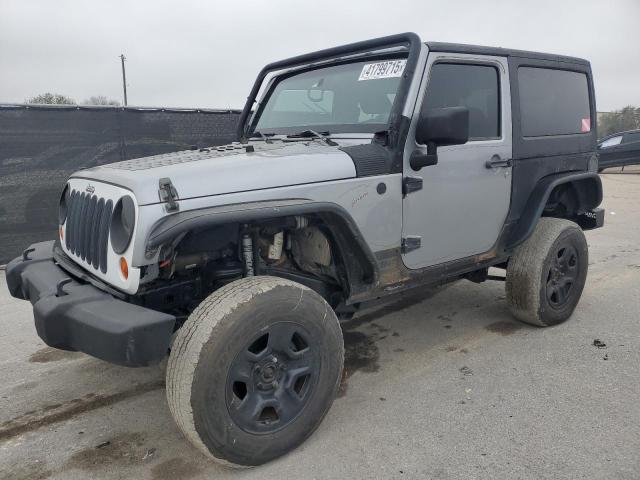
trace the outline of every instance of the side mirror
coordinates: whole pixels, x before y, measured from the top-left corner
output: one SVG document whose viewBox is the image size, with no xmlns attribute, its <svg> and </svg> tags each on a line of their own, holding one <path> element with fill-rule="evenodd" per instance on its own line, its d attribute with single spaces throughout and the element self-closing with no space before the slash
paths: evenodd
<svg viewBox="0 0 640 480">
<path fill-rule="evenodd" d="M 437 153 L 437 146 L 457 145 L 466 143 L 469 138 L 469 110 L 465 107 L 444 107 L 424 110 L 421 114 L 416 130 L 416 142 L 427 145 L 427 154 L 419 150 L 415 150 L 411 156 L 410 165 L 415 171 L 423 167 L 437 164 L 438 160 Z"/>
</svg>

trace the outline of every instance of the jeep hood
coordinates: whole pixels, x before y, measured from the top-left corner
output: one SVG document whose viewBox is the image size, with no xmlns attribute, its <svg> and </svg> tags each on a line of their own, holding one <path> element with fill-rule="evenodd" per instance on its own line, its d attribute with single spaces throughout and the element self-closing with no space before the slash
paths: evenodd
<svg viewBox="0 0 640 480">
<path fill-rule="evenodd" d="M 319 140 L 284 142 L 276 141 L 272 143 L 256 142 L 249 145 L 234 144 L 197 150 L 189 150 L 124 161 L 79 171 L 73 174 L 72 178 L 86 179 L 89 185 L 92 181 L 109 183 L 124 187 L 134 193 L 139 206 L 160 203 L 158 190 L 160 178 L 169 178 L 177 191 L 179 199 L 185 200 L 190 198 L 334 180 L 356 177 L 355 165 L 346 153 Z"/>
</svg>

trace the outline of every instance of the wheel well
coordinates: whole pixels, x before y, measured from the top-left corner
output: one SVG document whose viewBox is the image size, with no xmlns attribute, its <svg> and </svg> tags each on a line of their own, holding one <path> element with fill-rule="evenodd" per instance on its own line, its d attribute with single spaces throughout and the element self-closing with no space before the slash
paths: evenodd
<svg viewBox="0 0 640 480">
<path fill-rule="evenodd" d="M 361 239 L 355 238 L 346 220 L 331 211 L 304 215 L 296 215 L 204 225 L 186 231 L 159 246 L 158 263 L 145 267 L 140 296 L 142 302 L 151 301 L 156 309 L 167 310 L 175 307 L 190 310 L 187 304 L 193 304 L 224 285 L 245 276 L 258 275 L 277 276 L 298 282 L 312 289 L 324 297 L 334 308 L 343 303 L 352 291 L 364 288 L 375 279 L 374 265 L 368 260 L 367 253 L 360 248 Z M 163 303 L 162 308 L 154 304 L 159 300 Z"/>
<path fill-rule="evenodd" d="M 602 189 L 600 177 L 594 172 L 571 172 L 547 176 L 539 181 L 529 197 L 528 201 L 515 222 L 508 226 L 503 249 L 511 250 L 524 241 L 532 234 L 538 222 L 541 217 L 549 217 L 564 218 L 578 223 L 582 226 L 580 218 L 597 207 L 602 200 Z"/>
<path fill-rule="evenodd" d="M 575 220 L 579 214 L 586 212 L 598 206 L 601 201 L 601 189 L 596 181 L 587 177 L 586 179 L 577 180 L 564 183 L 555 186 L 549 195 L 545 204 L 542 216 L 550 217 L 563 218 Z"/>
</svg>

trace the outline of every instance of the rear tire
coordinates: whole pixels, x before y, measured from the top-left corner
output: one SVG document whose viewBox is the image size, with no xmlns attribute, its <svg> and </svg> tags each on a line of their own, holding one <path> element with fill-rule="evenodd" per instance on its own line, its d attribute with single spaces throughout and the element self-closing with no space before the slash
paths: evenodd
<svg viewBox="0 0 640 480">
<path fill-rule="evenodd" d="M 167 396 L 170 409 L 180 429 L 191 442 L 207 455 L 219 462 L 231 466 L 254 466 L 270 461 L 294 449 L 313 433 L 328 411 L 336 395 L 341 377 L 344 355 L 342 332 L 334 312 L 321 296 L 304 286 L 281 278 L 261 276 L 241 279 L 225 286 L 213 293 L 196 308 L 177 334 L 167 368 Z"/>
<path fill-rule="evenodd" d="M 517 248 L 507 265 L 506 284 L 506 299 L 510 310 L 515 317 L 524 322 L 541 327 L 556 325 L 568 319 L 573 312 L 581 296 L 586 280 L 588 265 L 588 246 L 583 233 L 578 225 L 568 220 L 544 217 L 540 219 L 533 234 Z"/>
</svg>

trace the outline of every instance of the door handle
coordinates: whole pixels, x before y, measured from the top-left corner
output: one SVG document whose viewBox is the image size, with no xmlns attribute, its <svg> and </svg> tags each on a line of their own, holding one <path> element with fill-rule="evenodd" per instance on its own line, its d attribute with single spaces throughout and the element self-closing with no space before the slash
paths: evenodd
<svg viewBox="0 0 640 480">
<path fill-rule="evenodd" d="M 498 154 L 492 156 L 490 160 L 487 160 L 485 164 L 486 168 L 490 169 L 502 167 L 512 167 L 513 163 L 512 159 L 502 159 Z"/>
</svg>

